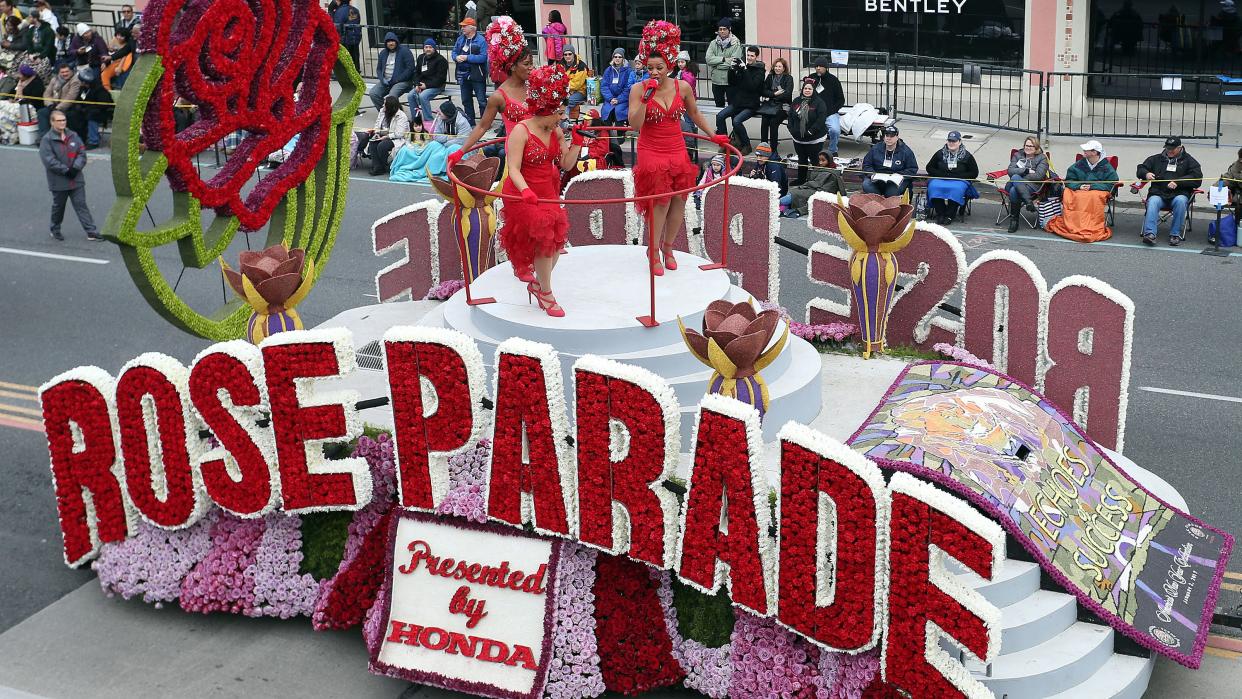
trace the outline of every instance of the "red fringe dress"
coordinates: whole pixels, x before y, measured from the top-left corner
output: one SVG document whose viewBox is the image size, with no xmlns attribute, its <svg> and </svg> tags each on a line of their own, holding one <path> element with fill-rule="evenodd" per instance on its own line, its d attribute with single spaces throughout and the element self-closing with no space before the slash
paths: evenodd
<svg viewBox="0 0 1242 699">
<path fill-rule="evenodd" d="M 566 213 L 559 203 L 528 204 L 518 199 L 506 199 L 503 208 L 503 225 L 500 231 L 500 242 L 516 271 L 532 266 L 534 258 L 556 255 L 567 241 L 568 221 Z M 542 142 L 523 123 L 517 126 L 526 129 L 528 136 L 522 158 L 521 172 L 528 186 L 541 199 L 559 200 L 561 173 L 558 163 L 561 152 L 560 142 L 553 133 L 550 146 Z M 506 178 L 502 190 L 503 195 L 521 196 L 512 179 Z"/>
<path fill-rule="evenodd" d="M 697 180 L 698 169 L 690 160 L 681 126 L 681 120 L 686 111 L 679 83 L 674 98 L 666 110 L 654 96 L 648 101 L 646 116 L 637 141 L 637 160 L 633 170 L 636 195 L 643 196 L 677 191 L 693 186 Z M 671 197 L 636 202 L 640 211 L 646 214 L 653 206 L 668 202 Z"/>
<path fill-rule="evenodd" d="M 506 135 L 511 134 L 516 125 L 530 116 L 529 110 L 524 101 L 511 98 L 503 88 L 496 89 L 501 95 L 505 103 L 503 109 L 500 113 L 505 130 Z"/>
</svg>

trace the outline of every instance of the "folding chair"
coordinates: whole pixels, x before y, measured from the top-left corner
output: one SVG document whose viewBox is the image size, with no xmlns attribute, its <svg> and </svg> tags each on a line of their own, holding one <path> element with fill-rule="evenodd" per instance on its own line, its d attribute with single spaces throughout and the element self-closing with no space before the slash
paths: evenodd
<svg viewBox="0 0 1242 699">
<path fill-rule="evenodd" d="M 929 184 L 931 179 L 925 170 L 921 169 L 911 185 L 912 202 L 916 211 L 923 211 L 923 220 L 927 220 L 930 200 L 927 193 Z M 958 209 L 958 219 L 964 219 L 972 214 L 972 202 L 980 196 L 978 190 L 970 183 L 964 197 L 964 204 Z"/>
<path fill-rule="evenodd" d="M 995 222 L 997 227 L 1009 220 L 1010 198 L 1005 186 L 996 184 L 996 180 L 1007 175 L 1007 168 L 1005 169 L 986 173 L 986 179 L 994 185 L 1001 200 L 1001 209 Z M 1032 203 L 1036 205 L 1050 194 L 1052 181 L 1042 183 L 1032 198 Z M 1027 212 L 1024 207 L 1019 213 L 1020 217 L 1027 223 L 1030 228 L 1038 228 L 1038 212 Z M 1049 180 L 1055 179 L 1051 172 L 1051 162 L 1049 162 Z M 1011 160 L 1018 149 L 1014 148 L 1010 153 Z"/>
<path fill-rule="evenodd" d="M 1109 192 L 1106 202 L 1106 217 L 1108 226 L 1113 227 L 1115 220 L 1115 203 L 1121 187 L 1121 182 L 1119 181 L 1114 183 L 1112 188 Z M 1114 170 L 1119 172 L 1119 160 L 1117 156 L 1107 156 L 1106 160 L 1113 166 Z M 1078 153 L 1075 158 L 1075 162 L 1081 161 L 1084 157 L 1082 153 Z"/>
<path fill-rule="evenodd" d="M 1189 196 L 1186 212 L 1186 218 L 1184 230 L 1182 236 L 1184 240 L 1193 229 L 1193 209 L 1197 196 L 1203 193 L 1203 189 L 1194 189 Z M 1164 200 L 1157 226 L 1164 223 L 1172 217 L 1172 207 L 1168 200 Z M 1140 193 L 1147 185 L 1148 181 L 1140 181 L 1131 186 L 1131 192 Z M 1152 195 L 1149 189 L 1147 193 L 1143 198 L 1143 210 L 1146 211 L 1147 198 Z M 1143 230 L 1139 228 L 1140 238 Z"/>
</svg>

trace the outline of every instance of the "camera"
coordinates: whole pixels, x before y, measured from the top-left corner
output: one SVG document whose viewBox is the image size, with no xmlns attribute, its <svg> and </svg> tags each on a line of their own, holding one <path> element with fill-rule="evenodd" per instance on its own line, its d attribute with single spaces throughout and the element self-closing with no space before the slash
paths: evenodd
<svg viewBox="0 0 1242 699">
<path fill-rule="evenodd" d="M 743 61 L 741 58 L 735 58 L 737 57 L 733 58 L 731 62 L 734 67 L 737 67 L 742 65 Z"/>
</svg>

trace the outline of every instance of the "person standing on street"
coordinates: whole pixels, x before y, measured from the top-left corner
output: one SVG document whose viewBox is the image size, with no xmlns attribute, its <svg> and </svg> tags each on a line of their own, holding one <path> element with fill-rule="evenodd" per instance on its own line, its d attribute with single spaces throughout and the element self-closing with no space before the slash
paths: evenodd
<svg viewBox="0 0 1242 699">
<path fill-rule="evenodd" d="M 716 39 L 710 42 L 707 49 L 705 59 L 715 104 L 719 109 L 725 107 L 730 83 L 730 69 L 743 60 L 743 48 L 739 39 L 732 34 L 732 18 L 723 18 L 718 22 Z"/>
<path fill-rule="evenodd" d="M 840 133 L 840 117 L 839 110 L 846 105 L 846 99 L 839 79 L 828 71 L 829 65 L 827 58 L 820 57 L 815 62 L 815 72 L 810 76 L 815 82 L 815 93 L 824 102 L 827 114 L 826 122 L 829 150 L 833 157 L 837 158 Z"/>
<path fill-rule="evenodd" d="M 345 47 L 357 70 L 361 71 L 359 48 L 362 37 L 361 19 L 359 11 L 351 5 L 351 0 L 341 0 L 333 16 L 333 21 L 337 29 L 341 44 Z"/>
<path fill-rule="evenodd" d="M 460 22 L 461 33 L 455 43 L 452 52 L 452 58 L 456 66 L 456 78 L 459 84 L 466 120 L 473 126 L 476 120 L 475 106 L 477 102 L 479 116 L 485 111 L 487 98 L 486 87 L 488 72 L 488 50 L 486 40 L 478 33 L 476 20 L 470 16 Z"/>
<path fill-rule="evenodd" d="M 40 157 L 46 170 L 48 185 L 53 197 L 50 224 L 50 236 L 57 240 L 65 240 L 60 230 L 65 211 L 66 200 L 71 201 L 76 214 L 90 241 L 102 241 L 87 205 L 83 170 L 87 163 L 86 150 L 80 136 L 67 128 L 67 117 L 61 110 L 52 110 L 50 119 L 51 129 L 42 138 L 39 148 Z"/>
</svg>

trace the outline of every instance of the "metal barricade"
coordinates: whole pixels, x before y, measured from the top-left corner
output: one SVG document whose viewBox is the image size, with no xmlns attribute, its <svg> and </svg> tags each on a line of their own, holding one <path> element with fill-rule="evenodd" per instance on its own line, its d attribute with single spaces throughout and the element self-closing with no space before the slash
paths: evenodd
<svg viewBox="0 0 1242 699">
<path fill-rule="evenodd" d="M 1042 129 L 1044 73 L 1038 71 L 966 61 L 944 59 L 897 53 L 892 56 L 891 84 L 897 111 L 902 114 L 1000 129 L 1037 133 Z"/>
<path fill-rule="evenodd" d="M 1208 139 L 1219 145 L 1222 104 L 1221 85 L 1217 75 L 1191 75 L 1049 72 L 1046 79 L 1045 124 L 1047 136 L 1089 136 L 1101 138 L 1163 138 L 1175 136 L 1185 139 Z"/>
</svg>

